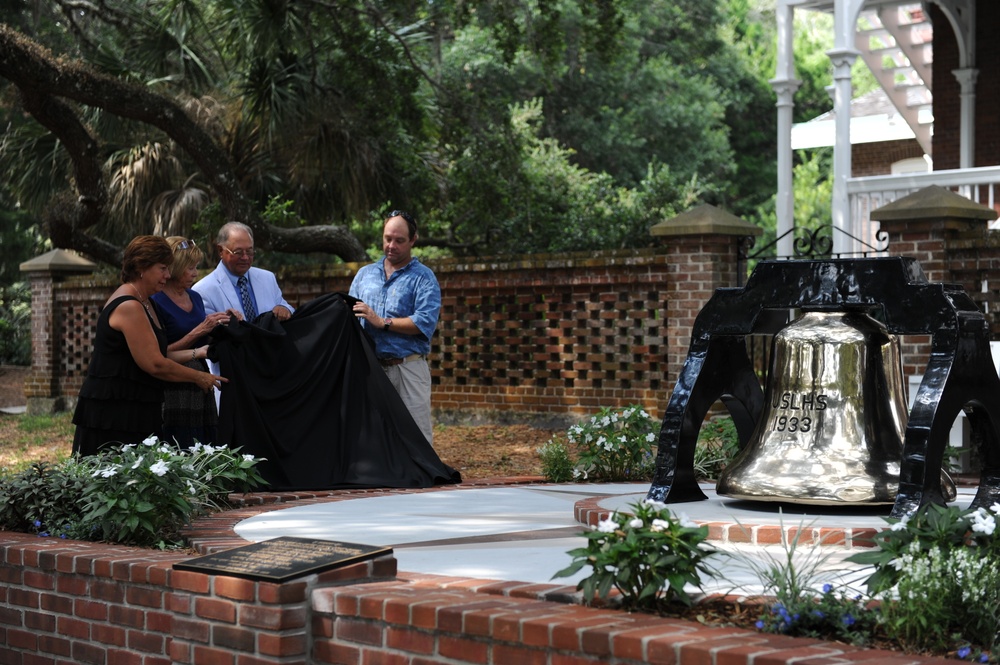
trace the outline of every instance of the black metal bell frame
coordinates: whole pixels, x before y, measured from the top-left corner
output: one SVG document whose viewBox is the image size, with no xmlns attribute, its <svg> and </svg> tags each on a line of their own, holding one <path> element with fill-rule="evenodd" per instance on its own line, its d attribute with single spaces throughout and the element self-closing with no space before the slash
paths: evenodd
<svg viewBox="0 0 1000 665">
<path fill-rule="evenodd" d="M 864 311 L 883 321 L 889 333 L 901 335 L 920 334 L 933 335 L 930 358 L 912 406 L 905 431 L 898 491 L 891 515 L 897 517 L 911 514 L 924 504 L 945 504 L 941 488 L 941 472 L 948 435 L 954 420 L 963 409 L 969 420 L 973 444 L 983 465 L 979 488 L 971 506 L 987 508 L 1000 500 L 1000 381 L 991 359 L 989 324 L 963 289 L 955 285 L 928 282 L 918 262 L 909 257 L 789 261 L 764 261 L 757 265 L 744 288 L 718 288 L 695 320 L 689 352 L 666 409 L 660 436 L 655 474 L 647 498 L 668 504 L 706 499 L 695 478 L 693 464 L 699 430 L 712 405 L 721 398 L 733 418 L 741 447 L 747 444 L 763 412 L 764 396 L 746 349 L 746 335 L 773 332 L 770 313 L 797 308 L 833 311 Z"/>
</svg>

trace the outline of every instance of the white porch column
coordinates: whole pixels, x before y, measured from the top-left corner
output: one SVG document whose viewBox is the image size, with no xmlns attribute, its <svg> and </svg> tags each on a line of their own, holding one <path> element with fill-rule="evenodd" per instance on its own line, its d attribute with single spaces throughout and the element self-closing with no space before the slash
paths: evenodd
<svg viewBox="0 0 1000 665">
<path fill-rule="evenodd" d="M 832 50 L 827 53 L 833 63 L 835 132 L 835 139 L 832 198 L 833 252 L 837 254 L 855 251 L 855 242 L 844 233 L 855 235 L 851 218 L 847 188 L 847 181 L 851 176 L 852 165 L 850 127 L 850 117 L 852 93 L 851 68 L 859 53 L 853 49 Z"/>
<path fill-rule="evenodd" d="M 960 156 L 959 169 L 975 168 L 975 117 L 976 83 L 979 70 L 974 68 L 955 69 L 952 73 L 961 86 L 960 95 Z"/>
<path fill-rule="evenodd" d="M 802 82 L 794 78 L 793 30 L 794 8 L 785 0 L 778 0 L 776 11 L 778 49 L 776 75 L 770 82 L 777 95 L 777 161 L 776 234 L 778 238 L 777 256 L 791 256 L 793 252 L 794 235 L 790 233 L 784 238 L 780 237 L 794 228 L 793 156 L 791 144 L 794 104 L 794 95 Z"/>
</svg>

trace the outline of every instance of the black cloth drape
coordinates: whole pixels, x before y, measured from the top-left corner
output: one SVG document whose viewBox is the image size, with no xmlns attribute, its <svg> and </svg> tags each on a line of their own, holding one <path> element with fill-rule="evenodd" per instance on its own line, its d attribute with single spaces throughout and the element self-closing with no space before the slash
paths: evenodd
<svg viewBox="0 0 1000 665">
<path fill-rule="evenodd" d="M 352 311 L 353 297 L 333 292 L 306 303 L 283 323 L 267 311 L 251 323 L 235 321 L 216 329 L 213 355 L 229 382 L 223 385 L 220 403 L 218 442 L 267 460 L 258 467 L 272 490 L 312 490 L 351 487 L 424 487 L 461 481 L 459 472 L 444 464 L 420 431 L 377 361 L 371 343 Z"/>
</svg>

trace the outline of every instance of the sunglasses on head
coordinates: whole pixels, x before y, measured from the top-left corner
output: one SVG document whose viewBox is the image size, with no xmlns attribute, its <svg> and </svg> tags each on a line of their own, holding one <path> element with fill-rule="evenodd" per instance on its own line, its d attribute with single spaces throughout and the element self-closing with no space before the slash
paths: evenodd
<svg viewBox="0 0 1000 665">
<path fill-rule="evenodd" d="M 184 250 L 196 247 L 196 242 L 192 240 L 184 240 L 177 244 L 177 249 Z"/>
<path fill-rule="evenodd" d="M 405 211 L 401 210 L 392 210 L 385 219 L 390 219 L 397 216 L 401 217 L 414 229 L 416 229 L 417 225 L 415 220 L 413 216 L 409 213 Z"/>
</svg>

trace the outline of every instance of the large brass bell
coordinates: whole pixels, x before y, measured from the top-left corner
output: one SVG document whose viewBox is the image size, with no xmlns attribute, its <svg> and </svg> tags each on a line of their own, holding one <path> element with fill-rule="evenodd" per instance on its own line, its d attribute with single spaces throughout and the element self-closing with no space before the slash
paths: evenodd
<svg viewBox="0 0 1000 665">
<path fill-rule="evenodd" d="M 735 498 L 823 505 L 866 505 L 893 504 L 898 490 L 903 435 L 908 421 L 899 342 L 895 336 L 887 334 L 884 326 L 863 312 L 841 311 L 808 311 L 774 336 L 770 371 L 763 412 L 748 443 L 718 479 L 717 494 Z M 945 495 L 951 500 L 956 496 L 953 482 L 942 473 Z"/>
</svg>

